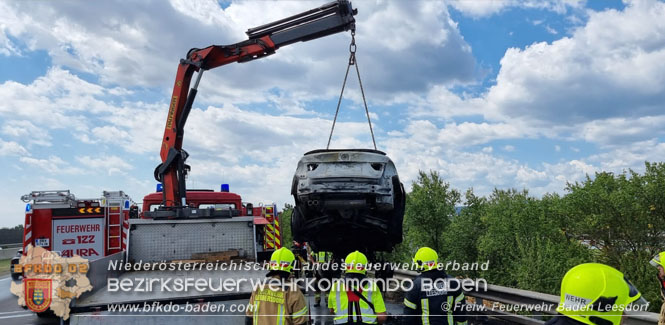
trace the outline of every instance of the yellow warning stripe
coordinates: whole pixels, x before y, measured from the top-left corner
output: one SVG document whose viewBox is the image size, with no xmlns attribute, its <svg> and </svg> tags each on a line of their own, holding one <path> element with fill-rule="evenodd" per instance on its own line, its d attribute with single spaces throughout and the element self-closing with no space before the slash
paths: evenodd
<svg viewBox="0 0 665 325">
<path fill-rule="evenodd" d="M 275 227 L 275 239 L 277 247 L 277 248 L 281 248 L 281 241 L 280 228 L 279 223 L 278 216 L 276 216 L 274 217 Z"/>
</svg>

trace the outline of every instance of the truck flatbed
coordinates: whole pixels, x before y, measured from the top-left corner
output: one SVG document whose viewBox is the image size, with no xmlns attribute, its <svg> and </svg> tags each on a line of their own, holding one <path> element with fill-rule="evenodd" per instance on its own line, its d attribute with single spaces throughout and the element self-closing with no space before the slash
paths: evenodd
<svg viewBox="0 0 665 325">
<path fill-rule="evenodd" d="M 254 284 L 264 279 L 267 272 L 261 264 L 255 262 L 257 246 L 254 240 L 255 228 L 252 217 L 234 217 L 236 218 L 179 220 L 154 220 L 138 219 L 130 220 L 130 227 L 128 251 L 115 254 L 91 262 L 88 273 L 93 289 L 72 302 L 72 313 L 109 309 L 111 304 L 122 304 L 164 302 L 176 304 L 197 301 L 217 301 L 249 298 Z M 207 253 L 230 250 L 237 253 L 237 259 L 217 262 L 183 262 L 198 253 Z M 197 281 L 207 281 L 200 289 L 195 287 Z M 185 284 L 185 288 L 176 284 Z"/>
</svg>

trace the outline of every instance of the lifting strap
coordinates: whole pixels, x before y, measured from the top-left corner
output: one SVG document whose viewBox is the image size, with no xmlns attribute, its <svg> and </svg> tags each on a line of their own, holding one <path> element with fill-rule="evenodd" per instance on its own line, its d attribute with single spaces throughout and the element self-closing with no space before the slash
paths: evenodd
<svg viewBox="0 0 665 325">
<path fill-rule="evenodd" d="M 337 105 L 335 116 L 333 122 L 326 149 L 329 149 L 330 144 L 331 140 L 334 130 L 340 107 L 340 106 L 348 76 L 349 71 L 351 66 L 355 66 L 355 70 L 356 70 L 365 110 L 372 139 L 373 145 L 375 150 L 377 149 L 374 135 L 364 91 L 358 66 L 356 57 L 355 56 L 356 49 L 355 38 L 355 32 L 353 29 L 351 33 L 352 37 L 353 38 L 349 47 L 350 55 L 341 91 Z"/>
</svg>

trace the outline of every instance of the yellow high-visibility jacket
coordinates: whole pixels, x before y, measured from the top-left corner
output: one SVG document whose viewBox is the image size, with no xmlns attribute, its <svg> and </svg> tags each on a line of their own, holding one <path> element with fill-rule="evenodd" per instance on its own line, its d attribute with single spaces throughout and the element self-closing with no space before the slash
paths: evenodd
<svg viewBox="0 0 665 325">
<path fill-rule="evenodd" d="M 375 283 L 365 288 L 357 290 L 369 301 L 374 305 L 374 310 L 362 299 L 359 300 L 360 312 L 359 316 L 353 307 L 350 315 L 349 310 L 349 304 L 347 292 L 343 281 L 336 281 L 332 286 L 328 299 L 328 307 L 334 310 L 334 324 L 345 324 L 352 322 L 367 324 L 377 324 L 377 313 L 381 313 L 386 312 L 386 310 L 382 295 Z"/>
</svg>

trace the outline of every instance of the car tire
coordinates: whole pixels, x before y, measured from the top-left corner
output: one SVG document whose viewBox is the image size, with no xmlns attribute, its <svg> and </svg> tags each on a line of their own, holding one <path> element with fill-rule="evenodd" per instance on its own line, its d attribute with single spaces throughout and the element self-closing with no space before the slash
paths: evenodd
<svg viewBox="0 0 665 325">
<path fill-rule="evenodd" d="M 55 318 L 57 317 L 53 311 L 51 310 L 47 310 L 47 311 L 36 313 L 39 318 Z"/>
<path fill-rule="evenodd" d="M 300 243 L 305 241 L 303 235 L 304 218 L 300 211 L 299 207 L 295 206 L 292 213 L 291 218 L 291 232 L 294 240 Z"/>
<path fill-rule="evenodd" d="M 14 266 L 16 263 L 17 265 L 19 261 L 15 259 L 11 261 L 10 270 L 11 277 L 13 281 L 19 280 L 22 274 L 17 272 L 14 272 Z"/>
<path fill-rule="evenodd" d="M 393 192 L 394 198 L 394 204 L 392 216 L 391 220 L 390 220 L 388 232 L 390 239 L 393 244 L 398 244 L 402 242 L 403 222 L 404 215 L 405 211 L 405 197 L 406 199 L 404 188 L 397 175 L 392 177 Z"/>
</svg>

